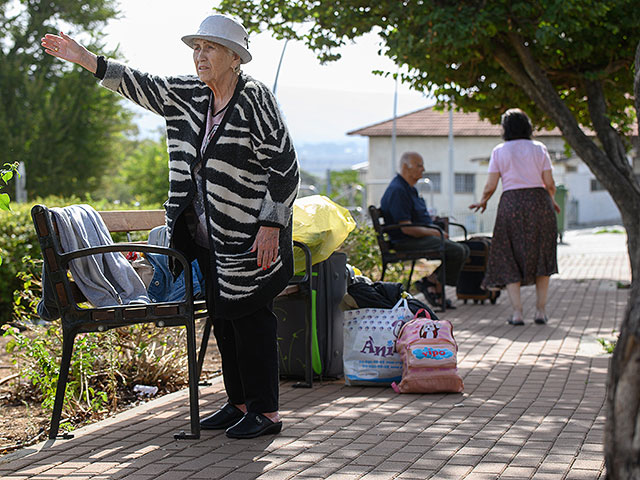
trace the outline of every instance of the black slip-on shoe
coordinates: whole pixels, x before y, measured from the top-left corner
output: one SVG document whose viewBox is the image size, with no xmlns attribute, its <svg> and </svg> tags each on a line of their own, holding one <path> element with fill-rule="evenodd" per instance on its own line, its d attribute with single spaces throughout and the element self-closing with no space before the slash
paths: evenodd
<svg viewBox="0 0 640 480">
<path fill-rule="evenodd" d="M 446 309 L 455 309 L 457 308 L 450 299 L 447 299 L 445 303 L 446 307 Z M 440 303 L 441 305 L 441 302 Z"/>
<path fill-rule="evenodd" d="M 536 318 L 535 317 L 534 322 L 537 324 L 543 325 L 548 323 L 548 320 L 546 316 L 542 317 Z"/>
<path fill-rule="evenodd" d="M 248 412 L 241 420 L 231 427 L 226 430 L 226 436 L 230 438 L 245 439 L 254 438 L 263 435 L 280 433 L 282 426 L 282 421 L 274 422 L 265 416 L 259 413 Z"/>
<path fill-rule="evenodd" d="M 516 319 L 513 317 L 511 317 L 507 320 L 508 324 L 515 326 L 520 326 L 524 325 L 524 321 L 521 319 Z"/>
<path fill-rule="evenodd" d="M 218 411 L 200 420 L 200 427 L 205 430 L 222 429 L 226 429 L 232 426 L 238 422 L 243 418 L 244 414 L 240 409 L 229 403 L 225 403 Z"/>
</svg>

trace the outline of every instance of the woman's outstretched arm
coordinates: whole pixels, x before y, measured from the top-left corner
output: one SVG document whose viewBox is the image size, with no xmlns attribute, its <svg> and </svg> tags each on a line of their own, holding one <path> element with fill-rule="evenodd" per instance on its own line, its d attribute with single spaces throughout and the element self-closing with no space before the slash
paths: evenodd
<svg viewBox="0 0 640 480">
<path fill-rule="evenodd" d="M 488 177 L 482 196 L 481 200 L 477 203 L 471 204 L 469 208 L 477 212 L 479 209 L 481 213 L 485 211 L 488 201 L 491 197 L 497 188 L 500 177 L 500 172 L 491 172 Z"/>
<path fill-rule="evenodd" d="M 41 45 L 45 48 L 45 52 L 56 57 L 79 65 L 100 78 L 102 86 L 118 93 L 142 107 L 164 117 L 164 107 L 170 100 L 167 94 L 168 86 L 165 79 L 135 70 L 113 60 L 104 60 L 100 69 L 99 57 L 62 32 L 58 35 L 46 34 L 41 40 Z M 184 87 L 184 81 L 182 81 L 180 86 Z"/>
<path fill-rule="evenodd" d="M 41 45 L 45 48 L 45 52 L 56 57 L 79 65 L 92 73 L 96 74 L 97 68 L 97 56 L 78 43 L 73 39 L 60 31 L 60 35 L 46 34 L 41 40 Z"/>
</svg>

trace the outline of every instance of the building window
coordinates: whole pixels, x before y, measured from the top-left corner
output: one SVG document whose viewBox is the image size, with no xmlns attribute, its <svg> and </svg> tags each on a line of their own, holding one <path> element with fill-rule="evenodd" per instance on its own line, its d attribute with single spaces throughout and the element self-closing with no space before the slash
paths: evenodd
<svg viewBox="0 0 640 480">
<path fill-rule="evenodd" d="M 475 174 L 468 174 L 455 174 L 455 193 L 473 193 L 475 189 Z"/>
<path fill-rule="evenodd" d="M 601 183 L 596 179 L 591 179 L 590 189 L 592 192 L 595 191 L 601 191 L 605 190 L 605 189 Z"/>
<path fill-rule="evenodd" d="M 441 174 L 438 172 L 427 172 L 423 174 L 423 177 L 428 178 L 430 183 L 432 193 L 441 193 Z M 425 192 L 429 192 L 429 185 L 421 183 L 421 191 Z"/>
</svg>

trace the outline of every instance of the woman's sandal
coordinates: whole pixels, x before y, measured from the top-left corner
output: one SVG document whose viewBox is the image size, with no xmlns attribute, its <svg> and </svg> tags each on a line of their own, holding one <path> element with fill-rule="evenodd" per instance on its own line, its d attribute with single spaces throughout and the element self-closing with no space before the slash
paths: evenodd
<svg viewBox="0 0 640 480">
<path fill-rule="evenodd" d="M 522 318 L 519 318 L 517 319 L 512 316 L 507 320 L 508 324 L 515 326 L 520 326 L 524 325 L 524 322 Z"/>
</svg>

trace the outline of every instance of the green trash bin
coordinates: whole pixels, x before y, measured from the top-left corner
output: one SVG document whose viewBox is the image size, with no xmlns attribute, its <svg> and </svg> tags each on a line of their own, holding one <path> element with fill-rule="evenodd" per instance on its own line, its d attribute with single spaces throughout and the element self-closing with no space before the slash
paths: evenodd
<svg viewBox="0 0 640 480">
<path fill-rule="evenodd" d="M 561 184 L 556 186 L 555 198 L 554 196 L 556 202 L 559 206 L 561 210 L 557 215 L 557 227 L 559 239 L 560 243 L 563 243 L 563 236 L 565 229 L 566 213 L 566 200 L 568 191 L 564 185 Z"/>
</svg>

